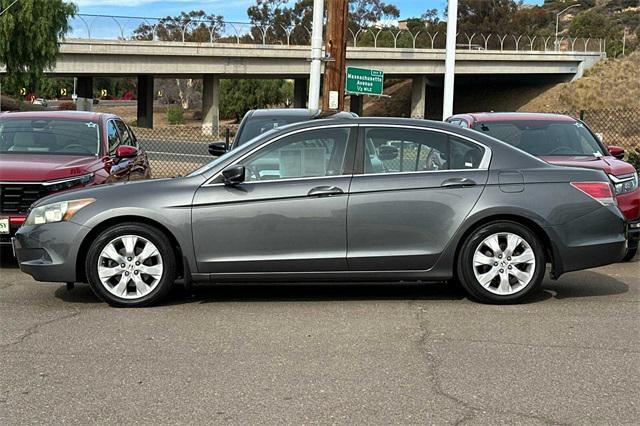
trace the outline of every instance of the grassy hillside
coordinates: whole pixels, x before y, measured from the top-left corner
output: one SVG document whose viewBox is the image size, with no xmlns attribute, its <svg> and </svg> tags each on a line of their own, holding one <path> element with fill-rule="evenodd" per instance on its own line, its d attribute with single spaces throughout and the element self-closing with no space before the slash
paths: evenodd
<svg viewBox="0 0 640 426">
<path fill-rule="evenodd" d="M 536 111 L 585 110 L 620 108 L 640 108 L 640 52 L 636 52 L 623 59 L 609 59 L 603 60 L 587 71 L 583 77 L 575 81 L 556 85 L 518 108 L 521 111 Z"/>
</svg>

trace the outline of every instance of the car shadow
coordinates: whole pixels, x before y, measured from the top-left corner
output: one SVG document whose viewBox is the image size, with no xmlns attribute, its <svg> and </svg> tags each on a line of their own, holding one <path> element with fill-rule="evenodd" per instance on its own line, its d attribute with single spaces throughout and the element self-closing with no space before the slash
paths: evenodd
<svg viewBox="0 0 640 426">
<path fill-rule="evenodd" d="M 587 270 L 576 273 L 569 274 L 564 276 L 558 281 L 545 280 L 543 284 L 543 291 L 552 293 L 552 297 L 556 299 L 565 299 L 587 297 L 609 296 L 623 294 L 629 292 L 629 286 L 625 283 L 611 276 L 594 271 Z"/>
<path fill-rule="evenodd" d="M 469 299 L 464 291 L 456 284 L 438 282 L 436 283 L 367 283 L 305 284 L 301 285 L 283 284 L 273 284 L 251 285 L 243 284 L 214 286 L 210 285 L 194 286 L 188 290 L 178 283 L 159 307 L 196 303 L 255 302 L 301 302 L 379 300 L 431 301 L 464 301 Z M 543 290 L 529 297 L 524 303 L 537 303 L 553 299 L 564 299 L 616 295 L 628 292 L 628 285 L 610 276 L 592 271 L 582 271 L 572 277 L 566 276 L 558 281 L 544 280 Z M 88 284 L 77 284 L 71 292 L 61 285 L 55 292 L 55 297 L 69 303 L 93 304 L 102 303 L 94 294 Z"/>
<path fill-rule="evenodd" d="M 10 247 L 0 247 L 0 268 L 7 269 L 14 269 L 18 268 L 18 264 L 17 260 L 13 255 L 12 251 Z"/>
</svg>

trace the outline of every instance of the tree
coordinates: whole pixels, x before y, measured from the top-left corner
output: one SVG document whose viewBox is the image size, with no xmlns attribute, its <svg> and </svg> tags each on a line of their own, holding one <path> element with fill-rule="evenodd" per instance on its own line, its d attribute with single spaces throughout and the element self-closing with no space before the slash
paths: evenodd
<svg viewBox="0 0 640 426">
<path fill-rule="evenodd" d="M 74 4 L 64 2 L 60 0 L 20 0 L 0 17 L 0 65 L 5 65 L 7 70 L 5 88 L 9 92 L 17 93 L 22 86 L 33 92 L 38 92 L 47 84 L 44 75 L 44 70 L 54 67 L 58 50 L 58 40 L 63 37 L 70 29 L 68 21 L 77 12 L 77 8 Z M 12 4 L 13 0 L 0 0 L 0 11 Z"/>
<path fill-rule="evenodd" d="M 254 80 L 236 79 L 230 80 L 221 80 L 220 109 L 221 116 L 227 118 L 235 118 L 238 122 L 248 110 L 258 108 L 265 108 L 270 106 L 287 105 L 292 98 L 293 92 L 293 88 L 291 82 L 286 80 Z"/>
<path fill-rule="evenodd" d="M 184 36 L 184 41 L 199 42 L 207 42 L 219 38 L 221 32 L 224 28 L 223 16 L 219 15 L 209 14 L 202 10 L 193 10 L 189 12 L 182 11 L 179 15 L 173 17 L 169 16 L 159 19 L 155 26 L 148 23 L 144 23 L 140 25 L 135 29 L 133 38 L 141 40 L 153 40 L 155 28 L 155 38 L 165 41 L 183 41 Z"/>
<path fill-rule="evenodd" d="M 395 19 L 399 17 L 400 13 L 398 8 L 392 4 L 387 4 L 380 0 L 349 0 L 349 16 L 350 26 L 357 28 L 362 28 L 367 27 L 386 19 Z"/>
</svg>

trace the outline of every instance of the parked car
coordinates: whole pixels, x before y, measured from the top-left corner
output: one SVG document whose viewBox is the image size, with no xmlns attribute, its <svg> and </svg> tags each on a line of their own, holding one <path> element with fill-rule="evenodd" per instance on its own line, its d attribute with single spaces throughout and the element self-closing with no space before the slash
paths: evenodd
<svg viewBox="0 0 640 426">
<path fill-rule="evenodd" d="M 324 118 L 348 118 L 357 117 L 356 113 L 346 112 L 324 112 L 319 110 L 296 108 L 283 108 L 281 109 L 259 109 L 251 110 L 246 113 L 241 121 L 236 134 L 232 142 L 228 140 L 224 142 L 214 142 L 209 145 L 209 153 L 215 156 L 219 156 L 231 149 L 238 148 L 259 135 L 286 125 L 299 122 Z"/>
<path fill-rule="evenodd" d="M 270 131 L 218 158 L 185 177 L 123 183 L 76 190 L 50 196 L 37 202 L 13 241 L 20 268 L 39 281 L 69 282 L 86 281 L 101 299 L 115 306 L 143 306 L 157 303 L 168 294 L 177 276 L 183 276 L 185 283 L 345 281 L 422 281 L 458 279 L 471 296 L 477 300 L 495 303 L 520 302 L 539 288 L 549 262 L 552 276 L 620 261 L 627 247 L 625 222 L 606 174 L 599 170 L 555 166 L 481 133 L 442 123 L 407 119 L 351 118 L 307 121 Z M 447 161 L 437 165 L 426 160 L 435 152 Z M 379 157 L 383 170 L 374 170 L 370 157 Z M 265 159 L 278 161 L 264 169 Z M 401 142 L 400 150 L 387 142 Z"/>
<path fill-rule="evenodd" d="M 134 133 L 119 117 L 109 114 L 69 111 L 57 112 L 25 112 L 0 114 L 0 245 L 10 245 L 11 237 L 26 218 L 30 205 L 46 195 L 70 189 L 117 181 L 139 179 L 151 176 L 146 154 L 139 149 Z"/>
<path fill-rule="evenodd" d="M 39 105 L 45 107 L 49 106 L 48 105 L 48 102 L 43 98 L 34 98 L 32 102 L 35 105 Z"/>
<path fill-rule="evenodd" d="M 473 113 L 455 115 L 446 120 L 450 123 L 482 132 L 543 159 L 551 164 L 590 168 L 604 171 L 614 186 L 618 205 L 628 221 L 629 231 L 629 248 L 623 260 L 628 261 L 636 255 L 640 238 L 640 190 L 638 186 L 638 173 L 632 165 L 623 161 L 625 153 L 623 148 L 616 146 L 605 146 L 597 135 L 591 131 L 585 123 L 565 115 L 533 113 Z"/>
</svg>

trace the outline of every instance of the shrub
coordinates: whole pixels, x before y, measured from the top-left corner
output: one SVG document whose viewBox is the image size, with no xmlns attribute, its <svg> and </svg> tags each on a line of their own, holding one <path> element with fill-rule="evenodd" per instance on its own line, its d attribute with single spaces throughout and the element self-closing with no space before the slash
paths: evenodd
<svg viewBox="0 0 640 426">
<path fill-rule="evenodd" d="M 167 118 L 170 125 L 184 124 L 184 118 L 183 109 L 179 106 L 169 106 L 167 110 Z"/>
<path fill-rule="evenodd" d="M 72 101 L 63 101 L 65 102 L 60 102 L 58 105 L 58 109 L 61 110 L 75 110 L 76 108 L 76 104 Z"/>
<path fill-rule="evenodd" d="M 626 161 L 634 166 L 637 171 L 640 171 L 640 149 L 638 148 L 632 148 L 627 151 L 627 157 Z"/>
</svg>

